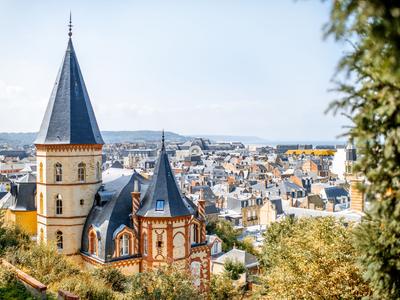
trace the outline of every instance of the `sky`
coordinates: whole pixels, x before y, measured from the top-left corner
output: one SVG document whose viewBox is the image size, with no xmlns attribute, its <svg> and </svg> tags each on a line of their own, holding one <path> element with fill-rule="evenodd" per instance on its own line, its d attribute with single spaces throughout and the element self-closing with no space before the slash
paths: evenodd
<svg viewBox="0 0 400 300">
<path fill-rule="evenodd" d="M 256 136 L 272 141 L 309 140 L 333 140 L 344 131 L 345 118 L 324 113 L 329 104 L 337 95 L 329 91 L 334 87 L 332 80 L 336 65 L 344 50 L 344 46 L 329 39 L 324 41 L 322 28 L 329 18 L 329 4 L 320 1 L 266 0 L 192 0 L 88 1 L 0 0 L 0 103 L 1 111 L 0 132 L 31 132 L 39 129 L 53 85 L 67 45 L 68 20 L 71 9 L 73 25 L 73 43 L 100 129 L 105 130 L 165 130 L 187 135 L 214 134 Z"/>
</svg>

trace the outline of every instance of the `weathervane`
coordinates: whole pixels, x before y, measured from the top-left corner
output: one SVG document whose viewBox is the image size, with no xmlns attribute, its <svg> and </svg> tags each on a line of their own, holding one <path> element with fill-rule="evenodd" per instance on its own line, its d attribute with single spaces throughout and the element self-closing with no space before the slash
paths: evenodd
<svg viewBox="0 0 400 300">
<path fill-rule="evenodd" d="M 69 23 L 68 28 L 69 26 L 69 31 L 68 35 L 71 39 L 72 33 L 72 26 L 73 28 L 72 21 L 72 15 L 70 11 Z"/>
</svg>

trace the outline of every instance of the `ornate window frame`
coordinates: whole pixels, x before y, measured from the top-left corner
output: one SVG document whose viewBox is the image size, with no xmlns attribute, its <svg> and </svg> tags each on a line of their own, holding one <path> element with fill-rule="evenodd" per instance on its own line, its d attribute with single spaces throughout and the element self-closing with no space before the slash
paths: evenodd
<svg viewBox="0 0 400 300">
<path fill-rule="evenodd" d="M 99 254 L 99 245 L 100 235 L 98 230 L 97 230 L 92 224 L 89 229 L 88 236 L 88 251 L 90 255 L 93 255 L 98 256 Z"/>
<path fill-rule="evenodd" d="M 113 236 L 115 249 L 114 254 L 115 257 L 121 257 L 130 256 L 134 254 L 134 250 L 135 232 L 130 228 L 125 225 L 121 225 L 120 227 L 116 229 Z M 121 252 L 121 244 L 120 246 L 122 236 L 126 234 L 129 238 L 128 243 L 128 254 L 124 254 L 124 256 Z"/>
</svg>

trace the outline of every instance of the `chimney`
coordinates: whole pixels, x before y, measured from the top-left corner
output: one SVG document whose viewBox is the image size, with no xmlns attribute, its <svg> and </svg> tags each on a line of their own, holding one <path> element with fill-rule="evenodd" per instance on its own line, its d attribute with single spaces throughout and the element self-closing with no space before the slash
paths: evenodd
<svg viewBox="0 0 400 300">
<path fill-rule="evenodd" d="M 136 214 L 139 209 L 140 205 L 140 198 L 139 183 L 136 179 L 134 182 L 134 190 L 131 194 L 132 200 L 132 219 L 134 230 L 136 233 L 136 237 L 134 245 L 134 252 L 135 254 L 139 253 L 139 220 Z"/>
<path fill-rule="evenodd" d="M 140 198 L 139 183 L 136 179 L 134 182 L 134 190 L 135 191 L 131 192 L 132 200 L 132 215 L 135 216 L 136 216 L 137 211 L 139 210 L 140 204 Z"/>
<path fill-rule="evenodd" d="M 204 193 L 203 189 L 201 189 L 200 194 L 200 198 L 197 205 L 198 207 L 198 213 L 201 223 L 201 230 L 200 241 L 201 243 L 206 241 L 206 229 L 205 222 L 206 218 L 205 209 L 205 204 Z"/>
</svg>

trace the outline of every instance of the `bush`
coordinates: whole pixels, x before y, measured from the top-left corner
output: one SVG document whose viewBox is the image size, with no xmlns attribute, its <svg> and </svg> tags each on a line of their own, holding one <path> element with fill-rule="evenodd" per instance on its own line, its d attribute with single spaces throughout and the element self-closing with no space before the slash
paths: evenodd
<svg viewBox="0 0 400 300">
<path fill-rule="evenodd" d="M 112 300 L 117 298 L 116 294 L 106 285 L 104 280 L 99 279 L 86 272 L 82 272 L 81 274 L 70 277 L 67 277 L 63 279 L 59 286 L 60 289 L 68 291 L 78 296 L 84 300 Z"/>
<path fill-rule="evenodd" d="M 4 255 L 8 251 L 11 249 L 21 248 L 28 245 L 30 241 L 29 235 L 28 235 L 18 227 L 14 226 L 6 226 L 4 222 L 4 213 L 0 211 L 0 257 Z"/>
<path fill-rule="evenodd" d="M 21 283 L 17 280 L 16 275 L 12 270 L 4 267 L 0 265 L 0 299 L 9 300 L 34 300 L 34 299 Z"/>
<path fill-rule="evenodd" d="M 231 278 L 226 274 L 221 274 L 223 275 L 212 275 L 211 281 L 210 284 L 210 291 L 209 295 L 211 300 L 239 299 L 241 294 L 235 286 Z"/>
<path fill-rule="evenodd" d="M 204 299 L 204 295 L 193 285 L 191 275 L 176 268 L 178 267 L 170 266 L 168 267 L 161 267 L 142 273 L 136 274 L 130 278 L 129 287 L 126 299 L 153 299 L 155 300 L 162 299 L 197 300 Z"/>
<path fill-rule="evenodd" d="M 113 268 L 107 267 L 103 267 L 105 268 L 99 268 L 94 270 L 92 274 L 93 274 L 93 276 L 100 280 L 104 280 L 106 284 L 111 287 L 113 291 L 122 292 L 125 290 L 128 280 L 126 276 L 122 274 L 120 270 Z"/>
<path fill-rule="evenodd" d="M 58 253 L 58 252 L 54 245 L 47 245 L 43 244 L 32 244 L 30 248 L 26 250 L 22 249 L 14 253 L 12 260 L 30 275 L 41 282 L 46 285 L 51 289 L 56 290 L 60 281 L 66 278 L 79 274 L 80 272 L 79 268 L 73 264 L 64 256 Z"/>
</svg>

